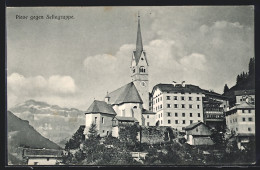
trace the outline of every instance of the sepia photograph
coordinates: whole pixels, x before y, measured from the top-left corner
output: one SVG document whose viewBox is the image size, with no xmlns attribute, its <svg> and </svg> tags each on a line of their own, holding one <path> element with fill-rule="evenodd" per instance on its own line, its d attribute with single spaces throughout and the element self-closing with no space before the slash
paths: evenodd
<svg viewBox="0 0 260 170">
<path fill-rule="evenodd" d="M 7 146 L 6 160 L 8 166 L 111 166 L 115 165 L 158 166 L 251 166 L 256 164 L 255 119 L 255 35 L 254 5 L 242 5 L 238 6 L 137 6 L 47 7 L 6 7 L 6 91 L 7 101 L 6 112 L 7 130 L 6 134 Z"/>
</svg>

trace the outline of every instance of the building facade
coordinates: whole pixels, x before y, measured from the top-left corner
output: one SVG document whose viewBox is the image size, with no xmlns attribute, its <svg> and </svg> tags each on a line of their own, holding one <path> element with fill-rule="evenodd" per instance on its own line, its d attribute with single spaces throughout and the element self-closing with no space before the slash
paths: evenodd
<svg viewBox="0 0 260 170">
<path fill-rule="evenodd" d="M 183 83 L 179 84 L 173 83 L 175 84 L 158 84 L 154 87 L 152 92 L 153 96 L 153 112 L 156 112 L 156 126 L 170 126 L 178 130 L 182 130 L 186 126 L 196 122 L 203 122 L 203 112 L 202 97 L 204 96 L 201 89 L 197 86 L 192 85 Z"/>
<path fill-rule="evenodd" d="M 205 97 L 203 97 L 203 107 L 204 123 L 210 127 L 213 128 L 224 128 L 226 123 L 225 122 L 225 111 L 228 109 L 229 105 L 228 99 L 219 94 L 218 94 L 214 92 L 204 90 Z"/>
</svg>

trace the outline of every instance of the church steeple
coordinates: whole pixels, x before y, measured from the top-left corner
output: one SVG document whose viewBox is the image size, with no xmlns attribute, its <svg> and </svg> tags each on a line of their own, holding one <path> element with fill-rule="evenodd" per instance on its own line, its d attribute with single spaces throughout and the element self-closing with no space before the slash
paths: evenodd
<svg viewBox="0 0 260 170">
<path fill-rule="evenodd" d="M 143 50 L 142 38 L 141 34 L 140 21 L 140 16 L 138 12 L 138 26 L 137 33 L 136 48 L 136 57 L 138 57 L 139 58 Z"/>
</svg>

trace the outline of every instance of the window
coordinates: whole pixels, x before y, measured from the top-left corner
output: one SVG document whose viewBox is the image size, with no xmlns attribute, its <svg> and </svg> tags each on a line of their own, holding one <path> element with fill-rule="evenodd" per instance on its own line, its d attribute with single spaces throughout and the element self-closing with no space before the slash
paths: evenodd
<svg viewBox="0 0 260 170">
<path fill-rule="evenodd" d="M 192 101 L 192 97 L 189 97 L 189 101 Z"/>
<path fill-rule="evenodd" d="M 197 101 L 200 101 L 200 97 L 197 97 Z"/>
<path fill-rule="evenodd" d="M 198 113 L 198 117 L 200 117 L 200 113 Z"/>
<path fill-rule="evenodd" d="M 171 124 L 171 120 L 168 120 L 168 124 Z"/>
<path fill-rule="evenodd" d="M 196 128 L 196 132 L 198 132 L 198 128 Z"/>
<path fill-rule="evenodd" d="M 167 104 L 167 108 L 171 108 L 171 104 Z"/>
<path fill-rule="evenodd" d="M 185 108 L 185 104 L 182 104 L 182 108 Z"/>
<path fill-rule="evenodd" d="M 103 134 L 105 131 L 106 130 L 103 130 Z"/>
<path fill-rule="evenodd" d="M 197 105 L 198 110 L 200 107 L 200 105 Z"/>
<path fill-rule="evenodd" d="M 244 123 L 246 119 L 244 118 L 242 118 L 242 120 Z"/>
<path fill-rule="evenodd" d="M 192 104 L 189 104 L 189 108 L 192 108 Z"/>
<path fill-rule="evenodd" d="M 38 165 L 38 162 L 34 162 L 34 165 Z"/>
<path fill-rule="evenodd" d="M 190 124 L 194 123 L 193 122 L 193 120 L 190 120 Z"/>
<path fill-rule="evenodd" d="M 182 124 L 185 124 L 185 120 L 184 121 L 183 119 Z"/>
<path fill-rule="evenodd" d="M 162 109 L 162 103 L 160 106 L 160 109 Z"/>
<path fill-rule="evenodd" d="M 182 117 L 185 117 L 185 113 L 182 113 Z"/>
<path fill-rule="evenodd" d="M 248 131 L 251 131 L 251 128 L 249 126 Z"/>
<path fill-rule="evenodd" d="M 190 117 L 192 117 L 192 113 L 190 113 Z"/>
<path fill-rule="evenodd" d="M 104 117 L 102 117 L 102 124 L 104 124 Z"/>
<path fill-rule="evenodd" d="M 178 117 L 178 113 L 175 113 L 175 117 Z"/>
<path fill-rule="evenodd" d="M 162 114 L 161 112 L 161 116 L 162 118 Z"/>
<path fill-rule="evenodd" d="M 178 120 L 175 120 L 175 124 L 178 124 Z"/>
<path fill-rule="evenodd" d="M 162 119 L 161 121 L 161 126 L 162 124 Z"/>
<path fill-rule="evenodd" d="M 171 115 L 171 113 L 169 112 L 167 114 L 169 118 Z"/>
<path fill-rule="evenodd" d="M 97 122 L 97 117 L 95 117 L 95 125 Z"/>
<path fill-rule="evenodd" d="M 245 111 L 246 110 L 242 109 L 242 113 L 245 113 Z"/>
<path fill-rule="evenodd" d="M 149 118 L 149 115 L 147 115 L 147 118 Z"/>
<path fill-rule="evenodd" d="M 252 121 L 254 120 L 250 117 L 249 116 L 248 121 Z"/>
<path fill-rule="evenodd" d="M 177 96 L 174 96 L 174 100 L 177 100 Z"/>
<path fill-rule="evenodd" d="M 47 158 L 47 161 L 49 161 L 49 158 Z"/>
<path fill-rule="evenodd" d="M 181 100 L 185 100 L 184 96 L 181 96 Z"/>
<path fill-rule="evenodd" d="M 147 122 L 147 126 L 149 126 L 149 122 Z"/>
<path fill-rule="evenodd" d="M 249 108 L 248 113 L 251 113 L 251 109 L 250 110 Z"/>
<path fill-rule="evenodd" d="M 178 108 L 178 104 L 174 104 L 174 108 Z"/>
<path fill-rule="evenodd" d="M 160 97 L 161 102 L 162 101 L 162 97 Z"/>
<path fill-rule="evenodd" d="M 142 65 L 139 70 L 140 73 L 144 73 L 145 71 L 145 69 Z"/>
<path fill-rule="evenodd" d="M 166 99 L 169 100 L 170 100 L 170 96 L 166 96 Z"/>
<path fill-rule="evenodd" d="M 236 131 L 238 131 L 238 128 L 236 126 Z"/>
</svg>

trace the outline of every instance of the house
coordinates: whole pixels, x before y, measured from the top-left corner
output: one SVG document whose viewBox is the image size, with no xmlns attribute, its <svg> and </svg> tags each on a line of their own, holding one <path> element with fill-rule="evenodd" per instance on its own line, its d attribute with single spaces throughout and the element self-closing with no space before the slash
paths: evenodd
<svg viewBox="0 0 260 170">
<path fill-rule="evenodd" d="M 204 95 L 202 89 L 197 86 L 189 84 L 185 84 L 185 81 L 179 84 L 175 83 L 169 84 L 158 84 L 154 86 L 152 91 L 153 99 L 153 112 L 156 112 L 156 125 L 161 126 L 170 126 L 176 129 L 181 130 L 188 125 L 197 122 L 203 122 L 203 111 L 202 98 Z"/>
<path fill-rule="evenodd" d="M 188 144 L 193 145 L 213 145 L 214 143 L 210 137 L 212 133 L 210 130 L 210 127 L 209 127 L 205 124 L 202 122 L 198 122 L 194 123 L 189 125 L 190 126 L 185 127 L 186 134 L 185 137 L 187 141 Z"/>
<path fill-rule="evenodd" d="M 239 149 L 243 148 L 243 145 L 246 145 L 244 144 L 249 143 L 250 139 L 255 137 L 255 105 L 249 102 L 243 101 L 243 102 L 235 106 L 230 109 L 225 113 L 226 119 L 227 128 L 232 132 L 230 133 L 234 133 L 236 137 L 237 143 Z"/>
<path fill-rule="evenodd" d="M 225 126 L 225 116 L 224 112 L 228 109 L 229 105 L 228 99 L 225 97 L 217 93 L 210 91 L 204 90 L 205 97 L 203 97 L 203 111 L 204 123 L 210 127 L 212 128 L 216 128 L 219 127 L 224 128 Z"/>
<path fill-rule="evenodd" d="M 85 124 L 85 128 L 84 133 L 86 139 L 87 137 L 88 131 L 91 124 L 94 123 L 96 124 L 97 130 L 99 135 L 101 136 L 105 136 L 112 132 L 112 120 L 116 114 L 116 113 L 110 104 L 108 104 L 104 101 L 102 101 L 94 100 L 94 101 L 89 107 L 85 113 L 85 120 L 86 120 Z"/>
<path fill-rule="evenodd" d="M 144 124 L 142 125 L 147 126 L 155 126 L 156 124 L 156 113 L 152 111 L 147 110 L 143 110 L 142 113 L 142 114 L 144 118 Z"/>
<path fill-rule="evenodd" d="M 23 158 L 27 160 L 29 166 L 30 165 L 60 165 L 62 161 L 63 150 L 47 149 L 35 149 L 25 148 L 23 151 Z"/>
<path fill-rule="evenodd" d="M 129 117 L 115 116 L 112 120 L 112 136 L 115 137 L 119 137 L 119 132 L 121 127 L 122 129 L 123 125 L 130 125 L 139 124 L 138 120 L 133 117 Z"/>
</svg>

